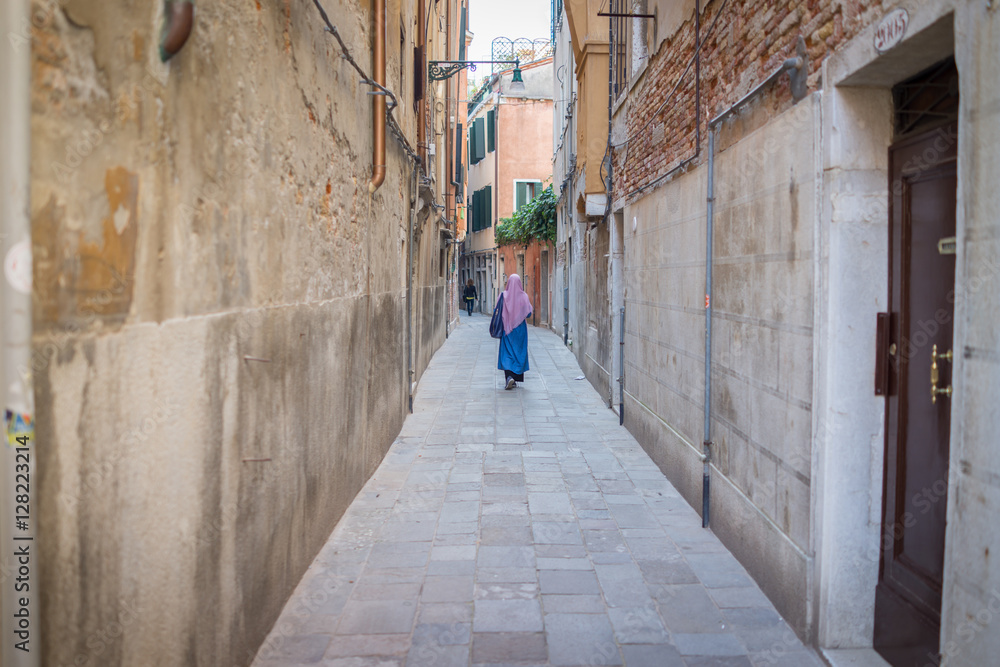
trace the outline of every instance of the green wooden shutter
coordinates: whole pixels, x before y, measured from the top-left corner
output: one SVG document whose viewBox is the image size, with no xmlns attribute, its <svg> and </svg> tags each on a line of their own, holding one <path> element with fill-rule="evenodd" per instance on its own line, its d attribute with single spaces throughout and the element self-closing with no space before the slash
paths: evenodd
<svg viewBox="0 0 1000 667">
<path fill-rule="evenodd" d="M 491 186 L 487 186 L 484 188 L 485 212 L 484 227 L 492 227 L 492 190 Z"/>
<path fill-rule="evenodd" d="M 456 125 L 455 144 L 455 167 L 453 180 L 456 185 L 461 185 L 464 177 L 464 169 L 462 152 L 463 148 L 461 140 L 464 134 L 464 130 L 462 122 Z"/>
<path fill-rule="evenodd" d="M 483 228 L 483 194 L 482 190 L 476 190 L 474 197 L 472 206 L 476 212 L 476 232 Z"/>
<path fill-rule="evenodd" d="M 477 231 L 476 226 L 476 214 L 475 210 L 476 200 L 476 193 L 472 192 L 469 197 L 469 201 L 467 207 L 468 229 L 473 232 Z"/>
<path fill-rule="evenodd" d="M 484 120 L 482 117 L 475 120 L 473 127 L 473 134 L 475 138 L 474 145 L 476 162 L 477 162 L 485 158 L 486 148 Z"/>
<path fill-rule="evenodd" d="M 466 44 L 465 46 L 467 27 L 467 7 L 463 6 L 461 10 L 459 40 L 459 53 L 458 60 L 462 61 L 466 60 Z"/>
<path fill-rule="evenodd" d="M 472 204 L 472 227 L 473 231 L 479 231 L 480 227 L 479 204 L 480 206 L 480 194 L 478 190 L 473 193 Z"/>
<path fill-rule="evenodd" d="M 528 183 L 524 182 L 518 182 L 516 185 L 516 190 L 515 211 L 520 209 L 528 200 Z"/>
<path fill-rule="evenodd" d="M 495 124 L 496 113 L 496 109 L 492 109 L 487 112 L 487 125 L 486 129 L 487 139 L 487 148 L 488 152 L 495 152 L 495 144 L 496 122 Z"/>
</svg>

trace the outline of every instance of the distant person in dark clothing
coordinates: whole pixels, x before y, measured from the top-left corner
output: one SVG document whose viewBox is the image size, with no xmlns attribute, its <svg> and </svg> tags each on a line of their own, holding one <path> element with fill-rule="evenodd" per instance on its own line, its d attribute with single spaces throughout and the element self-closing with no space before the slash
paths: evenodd
<svg viewBox="0 0 1000 667">
<path fill-rule="evenodd" d="M 465 288 L 464 289 L 464 297 L 467 309 L 468 315 L 471 316 L 473 311 L 474 302 L 478 296 L 476 288 L 473 279 L 469 279 Z"/>
</svg>

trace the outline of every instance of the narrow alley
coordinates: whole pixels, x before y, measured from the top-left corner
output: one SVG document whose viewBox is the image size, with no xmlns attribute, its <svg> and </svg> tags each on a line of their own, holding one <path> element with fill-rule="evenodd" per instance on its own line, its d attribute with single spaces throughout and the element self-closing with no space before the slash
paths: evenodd
<svg viewBox="0 0 1000 667">
<path fill-rule="evenodd" d="M 798 640 L 743 568 L 700 520 L 588 383 L 560 337 L 543 329 L 529 328 L 530 370 L 523 385 L 506 392 L 496 366 L 497 342 L 489 337 L 486 316 L 463 317 L 460 325 L 434 357 L 420 383 L 413 411 L 380 467 L 352 504 L 306 573 L 256 657 L 255 667 L 304 665 L 442 667 L 473 664 L 614 665 L 672 667 L 808 667 L 822 664 Z"/>
</svg>

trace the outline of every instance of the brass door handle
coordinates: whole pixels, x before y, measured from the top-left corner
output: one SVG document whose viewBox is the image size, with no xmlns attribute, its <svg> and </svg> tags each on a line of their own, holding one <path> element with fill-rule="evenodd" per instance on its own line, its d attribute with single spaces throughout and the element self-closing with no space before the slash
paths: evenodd
<svg viewBox="0 0 1000 667">
<path fill-rule="evenodd" d="M 930 372 L 931 394 L 932 404 L 936 403 L 938 395 L 945 395 L 949 397 L 953 394 L 951 385 L 944 388 L 938 388 L 938 384 L 940 380 L 940 376 L 938 364 L 939 360 L 946 361 L 950 363 L 953 359 L 953 354 L 951 350 L 943 354 L 938 353 L 936 344 L 933 344 L 931 358 L 932 362 Z"/>
</svg>

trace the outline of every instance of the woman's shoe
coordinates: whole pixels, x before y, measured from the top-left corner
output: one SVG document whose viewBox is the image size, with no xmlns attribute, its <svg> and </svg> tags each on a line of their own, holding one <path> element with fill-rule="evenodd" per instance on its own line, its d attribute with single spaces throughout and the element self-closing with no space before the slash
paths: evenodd
<svg viewBox="0 0 1000 667">
<path fill-rule="evenodd" d="M 505 388 L 506 390 L 510 390 L 514 388 L 516 385 L 515 380 L 512 378 L 508 378 Z"/>
</svg>

